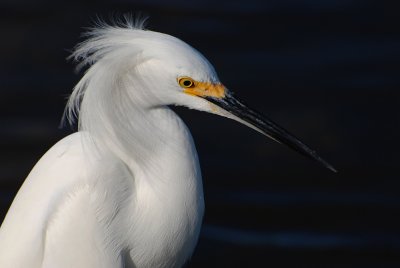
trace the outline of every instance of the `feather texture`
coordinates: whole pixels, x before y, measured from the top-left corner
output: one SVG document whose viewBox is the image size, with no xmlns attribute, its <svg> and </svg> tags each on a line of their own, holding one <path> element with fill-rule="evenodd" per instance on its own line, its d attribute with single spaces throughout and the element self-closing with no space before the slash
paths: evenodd
<svg viewBox="0 0 400 268">
<path fill-rule="evenodd" d="M 191 136 L 186 126 L 176 114 L 168 108 L 169 104 L 184 105 L 204 110 L 210 108 L 207 102 L 182 93 L 176 79 L 180 75 L 190 75 L 205 80 L 217 80 L 215 72 L 206 59 L 198 52 L 177 38 L 165 34 L 144 30 L 142 21 L 137 23 L 128 22 L 125 26 L 110 26 L 103 24 L 91 30 L 87 35 L 88 39 L 77 46 L 72 57 L 88 68 L 81 80 L 75 87 L 66 107 L 65 115 L 71 124 L 78 117 L 79 132 L 59 142 L 46 154 L 34 168 L 17 195 L 0 230 L 0 267 L 6 267 L 181 267 L 192 253 L 198 237 L 204 208 L 201 175 L 196 150 Z M 9 242 L 14 244 L 13 250 L 7 250 Z M 26 221 L 33 222 L 30 226 L 24 225 Z M 27 256 L 26 261 L 21 259 L 22 254 Z"/>
</svg>

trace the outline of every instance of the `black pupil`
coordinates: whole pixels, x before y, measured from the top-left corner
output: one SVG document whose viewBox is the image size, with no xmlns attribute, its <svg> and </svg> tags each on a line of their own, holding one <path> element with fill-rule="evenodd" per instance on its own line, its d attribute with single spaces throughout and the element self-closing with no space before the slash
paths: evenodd
<svg viewBox="0 0 400 268">
<path fill-rule="evenodd" d="M 192 82 L 189 80 L 185 80 L 183 83 L 183 85 L 188 87 L 191 86 Z"/>
</svg>

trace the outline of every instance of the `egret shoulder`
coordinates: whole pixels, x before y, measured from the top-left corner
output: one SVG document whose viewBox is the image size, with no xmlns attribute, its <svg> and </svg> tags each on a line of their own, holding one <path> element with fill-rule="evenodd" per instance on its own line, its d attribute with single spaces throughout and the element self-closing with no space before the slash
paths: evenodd
<svg viewBox="0 0 400 268">
<path fill-rule="evenodd" d="M 82 217 L 84 213 L 90 213 L 90 202 L 84 199 L 92 198 L 99 193 L 93 190 L 96 176 L 92 176 L 95 171 L 90 169 L 96 165 L 87 165 L 87 151 L 84 152 L 83 139 L 84 135 L 79 132 L 68 136 L 57 143 L 44 155 L 32 170 L 15 198 L 3 223 L 0 230 L 0 267 L 40 267 L 50 252 L 45 252 L 47 247 L 46 243 L 61 243 L 63 240 L 60 236 L 57 242 L 53 239 L 60 235 L 62 230 L 65 236 L 72 228 L 64 229 L 77 217 Z M 78 239 L 83 239 L 93 234 L 93 230 L 85 230 L 85 225 L 75 227 L 75 231 L 81 234 L 69 234 Z M 78 245 L 86 245 L 90 243 L 73 243 L 78 252 L 84 252 Z M 49 249 L 64 248 L 58 244 Z M 59 254 L 49 254 L 54 257 Z M 78 209 L 77 202 L 81 204 Z M 60 219 L 63 224 L 59 225 Z M 71 239 L 64 239 L 71 242 Z M 85 261 L 79 264 L 84 265 Z M 86 221 L 76 221 L 82 223 Z M 84 204 L 88 204 L 85 208 Z"/>
</svg>

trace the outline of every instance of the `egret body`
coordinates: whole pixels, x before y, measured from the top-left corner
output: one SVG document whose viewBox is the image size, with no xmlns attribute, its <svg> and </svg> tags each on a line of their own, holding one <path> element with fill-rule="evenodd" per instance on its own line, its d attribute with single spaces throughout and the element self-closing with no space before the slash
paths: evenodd
<svg viewBox="0 0 400 268">
<path fill-rule="evenodd" d="M 213 67 L 200 53 L 179 39 L 165 34 L 144 30 L 141 26 L 128 23 L 124 28 L 104 25 L 90 31 L 88 39 L 75 48 L 73 58 L 90 67 L 74 89 L 67 105 L 66 114 L 72 121 L 75 115 L 79 118 L 79 132 L 66 137 L 51 148 L 38 162 L 25 181 L 14 200 L 0 229 L 0 268 L 133 267 L 181 267 L 191 255 L 198 239 L 204 208 L 201 174 L 196 150 L 190 133 L 184 123 L 168 106 L 178 105 L 212 113 L 236 120 L 320 162 L 328 168 L 333 169 L 304 144 L 276 124 L 245 106 L 220 82 Z"/>
</svg>

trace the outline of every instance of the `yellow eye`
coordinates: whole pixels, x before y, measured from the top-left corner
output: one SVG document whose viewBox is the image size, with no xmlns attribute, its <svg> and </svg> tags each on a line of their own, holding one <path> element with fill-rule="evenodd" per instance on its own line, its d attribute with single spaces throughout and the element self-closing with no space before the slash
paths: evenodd
<svg viewBox="0 0 400 268">
<path fill-rule="evenodd" d="M 181 87 L 185 88 L 189 88 L 193 87 L 195 83 L 194 84 L 194 80 L 189 77 L 180 77 L 179 79 L 178 77 L 178 82 Z"/>
</svg>

